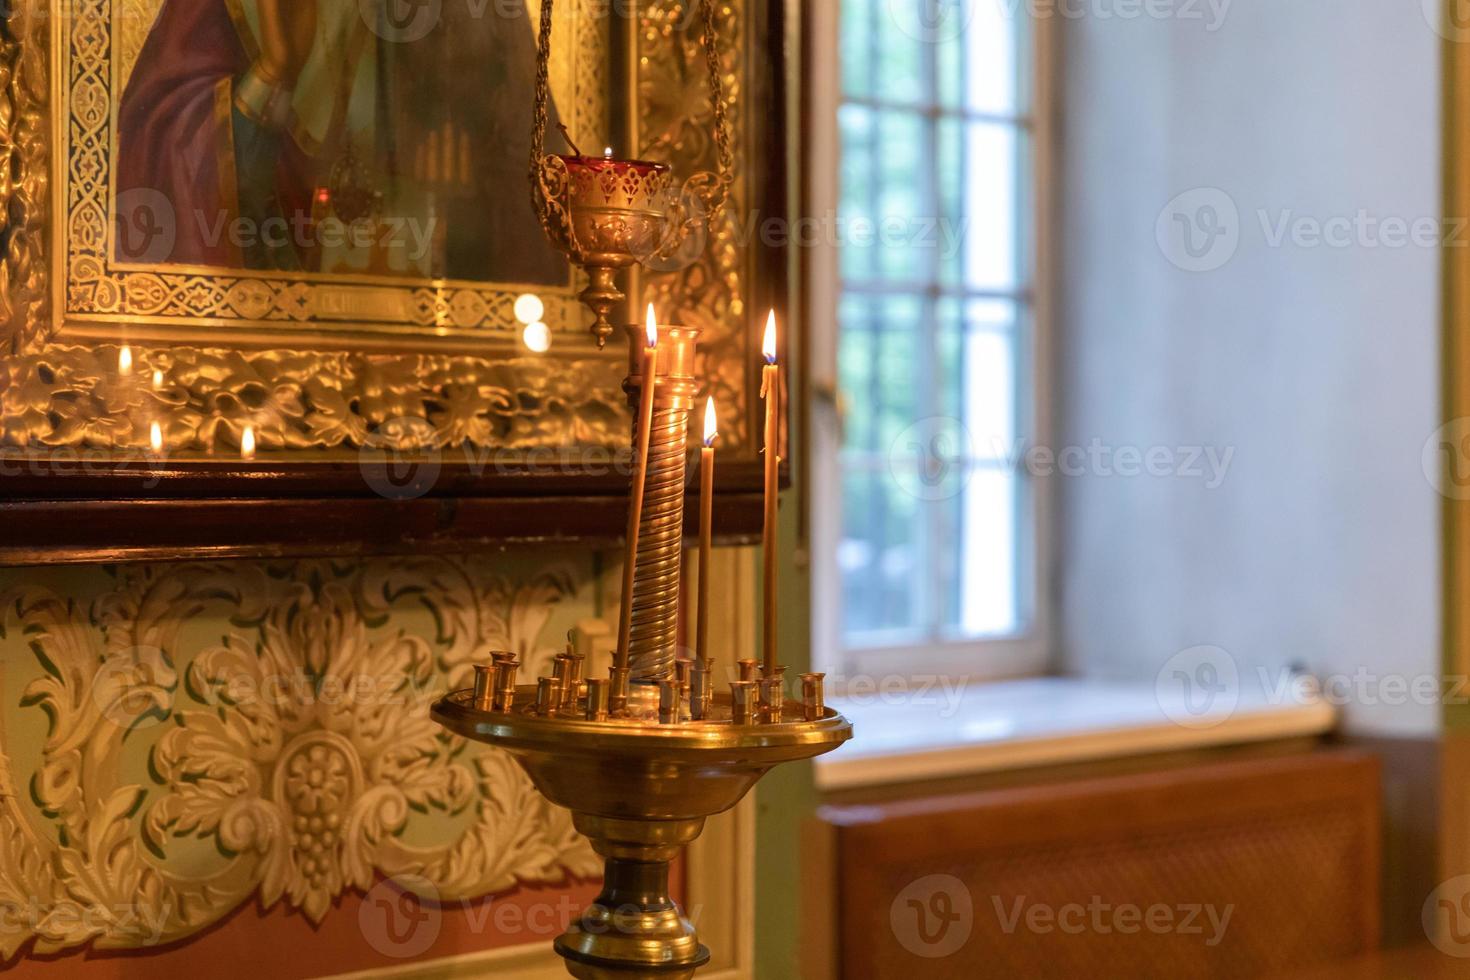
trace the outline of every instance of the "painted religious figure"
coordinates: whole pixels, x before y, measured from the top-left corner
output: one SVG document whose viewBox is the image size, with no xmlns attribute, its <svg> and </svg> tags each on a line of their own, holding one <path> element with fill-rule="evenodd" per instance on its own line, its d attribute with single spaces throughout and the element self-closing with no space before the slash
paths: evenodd
<svg viewBox="0 0 1470 980">
<path fill-rule="evenodd" d="M 117 259 L 231 269 L 460 280 L 556 286 L 568 283 L 568 266 L 546 242 L 529 203 L 526 173 L 535 60 L 533 21 L 518 3 L 405 5 L 392 0 L 164 0 L 125 81 L 119 106 L 115 185 L 118 195 L 149 193 L 168 203 L 173 232 L 166 255 L 159 255 L 151 238 L 121 227 L 115 246 Z M 438 8 L 437 20 L 428 31 L 394 22 L 393 13 Z"/>
</svg>

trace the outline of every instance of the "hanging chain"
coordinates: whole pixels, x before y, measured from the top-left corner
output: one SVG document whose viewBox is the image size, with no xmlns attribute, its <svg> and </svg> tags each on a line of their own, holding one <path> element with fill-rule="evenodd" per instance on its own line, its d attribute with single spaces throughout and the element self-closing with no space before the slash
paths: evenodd
<svg viewBox="0 0 1470 980">
<path fill-rule="evenodd" d="M 703 17 L 703 46 L 709 79 L 718 169 L 716 184 L 710 203 L 710 221 L 715 220 L 723 208 L 734 165 L 723 81 L 723 71 L 719 48 L 715 11 L 716 0 L 700 0 Z M 539 189 L 543 167 L 544 145 L 549 115 L 550 59 L 554 0 L 542 0 L 536 74 L 534 119 L 529 172 L 535 210 L 542 223 L 546 224 L 549 210 Z"/>
<path fill-rule="evenodd" d="M 712 108 L 718 157 L 718 174 L 723 188 L 718 193 L 717 202 L 712 209 L 711 222 L 715 219 L 724 202 L 724 190 L 733 172 L 734 165 L 723 85 L 723 70 L 719 49 L 715 18 L 715 0 L 702 0 L 704 24 L 704 47 L 711 91 Z"/>
<path fill-rule="evenodd" d="M 549 70 L 553 13 L 553 0 L 542 0 L 539 36 L 533 132 L 530 153 L 529 179 L 531 184 L 533 203 L 538 218 L 543 226 L 548 227 L 548 209 L 544 196 L 540 191 L 545 138 L 548 120 L 549 86 Z"/>
</svg>

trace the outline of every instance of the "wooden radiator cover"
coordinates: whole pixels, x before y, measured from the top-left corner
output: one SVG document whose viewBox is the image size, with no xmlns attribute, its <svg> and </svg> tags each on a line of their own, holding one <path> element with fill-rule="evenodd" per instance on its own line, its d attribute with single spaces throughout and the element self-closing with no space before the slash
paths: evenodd
<svg viewBox="0 0 1470 980">
<path fill-rule="evenodd" d="M 835 962 L 844 980 L 871 978 L 1246 978 L 1325 963 L 1376 948 L 1379 936 L 1379 767 L 1376 758 L 1357 752 L 1325 751 L 1279 758 L 1218 762 L 1180 769 L 864 806 L 824 807 L 819 818 L 830 831 L 837 899 Z"/>
</svg>

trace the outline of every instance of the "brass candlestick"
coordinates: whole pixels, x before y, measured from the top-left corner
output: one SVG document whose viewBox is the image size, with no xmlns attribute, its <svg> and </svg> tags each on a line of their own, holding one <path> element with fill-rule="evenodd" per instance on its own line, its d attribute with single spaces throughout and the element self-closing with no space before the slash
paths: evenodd
<svg viewBox="0 0 1470 980">
<path fill-rule="evenodd" d="M 852 736 L 850 723 L 823 704 L 819 675 L 804 675 L 803 702 L 785 701 L 783 668 L 770 662 L 758 687 L 755 660 L 740 661 L 742 679 L 720 694 L 707 657 L 676 671 L 688 420 L 697 388 L 694 371 L 697 330 L 671 326 L 661 332 L 653 373 L 657 379 L 641 500 L 632 536 L 627 640 L 607 677 L 581 679 L 572 659 L 558 656 L 552 677 L 515 688 L 517 665 L 513 657 L 476 671 L 476 687 L 451 693 L 434 704 L 432 717 L 454 733 L 510 752 L 547 800 L 572 811 L 575 826 L 605 860 L 604 891 L 554 945 L 572 976 L 586 980 L 689 980 L 711 957 L 668 894 L 669 862 L 702 832 L 706 818 L 733 808 L 771 767 L 828 753 Z M 694 175 L 676 195 L 670 170 L 660 164 L 581 155 L 544 155 L 553 0 L 542 0 L 531 171 L 535 211 L 552 243 L 586 270 L 591 283 L 581 297 L 596 315 L 593 330 L 600 348 L 613 331 L 610 314 L 624 299 L 615 274 L 654 255 L 671 255 L 701 221 L 716 222 L 729 192 L 732 156 L 723 95 L 713 0 L 702 0 L 705 52 L 711 87 L 719 173 Z M 623 386 L 635 406 L 647 379 L 639 355 L 646 341 L 644 328 L 631 326 L 630 374 Z"/>
<path fill-rule="evenodd" d="M 702 831 L 706 818 L 732 808 L 774 765 L 823 755 L 851 737 L 851 724 L 823 703 L 821 674 L 802 675 L 802 701 L 786 700 L 782 666 L 758 676 L 758 660 L 739 661 L 741 679 L 719 694 L 707 661 L 697 664 L 677 660 L 687 424 L 696 389 L 693 371 L 698 331 L 670 326 L 663 330 L 653 369 L 657 378 L 647 474 L 636 543 L 627 666 L 614 665 L 608 678 L 588 678 L 583 695 L 575 659 L 567 653 L 555 658 L 552 677 L 513 689 L 517 662 L 507 654 L 498 655 L 495 665 L 477 670 L 477 688 L 450 693 L 433 707 L 433 718 L 456 733 L 509 751 L 548 800 L 573 811 L 574 824 L 605 860 L 604 891 L 555 945 L 572 976 L 586 980 L 687 980 L 711 957 L 668 894 L 669 862 Z M 645 328 L 629 327 L 633 358 L 624 388 L 634 402 L 642 395 Z M 493 700 L 482 697 L 487 686 L 497 691 Z"/>
</svg>

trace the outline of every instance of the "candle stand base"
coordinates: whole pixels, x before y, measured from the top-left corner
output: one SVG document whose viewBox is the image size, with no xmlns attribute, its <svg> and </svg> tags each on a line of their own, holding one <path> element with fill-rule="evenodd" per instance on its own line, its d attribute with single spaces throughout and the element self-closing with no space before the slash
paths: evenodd
<svg viewBox="0 0 1470 980">
<path fill-rule="evenodd" d="M 434 704 L 433 719 L 459 735 L 504 749 L 518 761 L 541 793 L 553 803 L 573 811 L 574 824 L 605 860 L 604 891 L 555 944 L 571 975 L 586 980 L 681 980 L 692 977 L 711 957 L 668 893 L 669 863 L 702 832 L 706 818 L 733 808 L 768 770 L 779 764 L 816 757 L 835 748 L 851 737 L 851 723 L 828 708 L 815 720 L 733 725 L 729 696 L 716 696 L 706 721 L 661 724 L 636 719 L 585 720 L 581 707 L 546 716 L 535 713 L 535 686 L 522 686 L 509 711 L 478 711 L 469 690 L 452 693 Z M 802 720 L 803 704 L 787 700 L 783 716 Z"/>
</svg>

